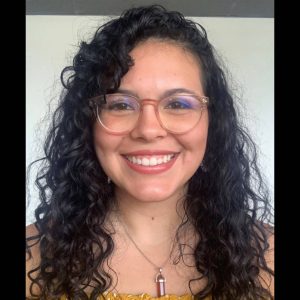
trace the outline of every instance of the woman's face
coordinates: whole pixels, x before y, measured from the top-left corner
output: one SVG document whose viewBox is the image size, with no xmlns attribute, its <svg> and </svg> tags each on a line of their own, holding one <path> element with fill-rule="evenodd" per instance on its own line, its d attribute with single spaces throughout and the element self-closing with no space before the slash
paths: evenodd
<svg viewBox="0 0 300 300">
<path fill-rule="evenodd" d="M 136 200 L 147 202 L 156 201 L 161 201 L 181 196 L 184 191 L 187 182 L 198 168 L 203 158 L 206 146 L 208 127 L 208 114 L 206 108 L 202 113 L 201 119 L 195 127 L 186 133 L 178 135 L 170 133 L 161 127 L 152 105 L 145 105 L 137 126 L 129 133 L 125 135 L 113 135 L 109 133 L 96 121 L 94 127 L 94 141 L 96 153 L 103 169 L 115 184 L 116 196 L 120 198 L 125 197 L 132 197 Z M 187 89 L 198 95 L 204 95 L 201 79 L 201 72 L 198 60 L 190 52 L 175 44 L 150 39 L 136 46 L 130 54 L 134 61 L 134 64 L 121 80 L 120 90 L 125 90 L 137 96 L 141 99 L 160 99 L 169 91 L 175 89 Z M 134 163 L 135 160 L 153 161 L 166 162 L 155 166 L 145 166 Z"/>
</svg>

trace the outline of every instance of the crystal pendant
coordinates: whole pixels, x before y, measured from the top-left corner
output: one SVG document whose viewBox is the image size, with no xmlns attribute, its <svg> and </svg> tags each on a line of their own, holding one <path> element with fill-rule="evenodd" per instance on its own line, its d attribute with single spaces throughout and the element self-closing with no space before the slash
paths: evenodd
<svg viewBox="0 0 300 300">
<path fill-rule="evenodd" d="M 165 288 L 165 284 L 166 280 L 162 274 L 162 270 L 160 267 L 159 272 L 156 276 L 155 283 L 156 281 L 157 287 L 157 296 L 160 297 L 165 295 L 166 293 Z"/>
</svg>

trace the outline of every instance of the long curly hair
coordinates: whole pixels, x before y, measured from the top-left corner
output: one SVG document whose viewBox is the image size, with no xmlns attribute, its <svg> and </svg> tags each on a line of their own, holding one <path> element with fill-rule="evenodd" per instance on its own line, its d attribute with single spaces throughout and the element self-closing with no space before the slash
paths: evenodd
<svg viewBox="0 0 300 300">
<path fill-rule="evenodd" d="M 92 127 L 95 121 L 94 112 L 88 101 L 91 97 L 117 90 L 121 79 L 134 63 L 129 54 L 137 44 L 150 38 L 174 42 L 186 48 L 198 58 L 204 76 L 203 83 L 205 94 L 210 100 L 208 111 L 210 120 L 204 166 L 199 168 L 189 181 L 188 190 L 184 204 L 187 218 L 193 225 L 200 238 L 194 252 L 196 268 L 208 280 L 205 288 L 195 296 L 200 300 L 211 293 L 214 299 L 265 299 L 272 296 L 261 284 L 259 271 L 263 270 L 273 277 L 273 271 L 268 268 L 264 256 L 269 246 L 266 223 L 272 223 L 272 209 L 269 203 L 268 191 L 258 167 L 256 146 L 238 119 L 234 101 L 220 63 L 203 27 L 177 12 L 171 12 L 158 5 L 128 9 L 119 18 L 113 19 L 100 27 L 89 43 L 82 42 L 71 66 L 66 67 L 61 74 L 61 81 L 64 88 L 59 105 L 54 114 L 44 147 L 45 156 L 38 161 L 43 163 L 36 180 L 41 201 L 35 213 L 38 234 L 27 238 L 27 251 L 34 244 L 39 243 L 41 261 L 38 267 L 28 272 L 31 281 L 31 293 L 34 298 L 33 285 L 40 287 L 39 299 L 57 299 L 64 294 L 70 299 L 95 299 L 112 285 L 112 279 L 102 266 L 114 249 L 114 242 L 104 226 L 105 218 L 111 209 L 114 192 L 113 185 L 108 185 L 106 176 L 96 156 L 93 144 Z M 83 291 L 86 286 L 93 286 L 93 292 L 89 296 Z"/>
</svg>

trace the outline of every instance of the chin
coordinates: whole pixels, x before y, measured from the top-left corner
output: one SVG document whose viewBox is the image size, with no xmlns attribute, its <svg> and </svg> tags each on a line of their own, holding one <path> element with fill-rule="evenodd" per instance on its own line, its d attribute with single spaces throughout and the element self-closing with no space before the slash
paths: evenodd
<svg viewBox="0 0 300 300">
<path fill-rule="evenodd" d="M 172 198 L 178 200 L 182 194 L 182 191 L 181 194 L 178 190 L 174 189 L 169 189 L 165 187 L 150 187 L 148 186 L 144 188 L 137 188 L 132 194 L 135 198 L 143 202 L 160 202 L 165 201 Z"/>
</svg>

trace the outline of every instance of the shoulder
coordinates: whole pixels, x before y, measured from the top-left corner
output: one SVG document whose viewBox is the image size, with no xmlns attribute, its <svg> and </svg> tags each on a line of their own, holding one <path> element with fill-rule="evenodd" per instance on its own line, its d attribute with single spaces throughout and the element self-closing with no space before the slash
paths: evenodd
<svg viewBox="0 0 300 300">
<path fill-rule="evenodd" d="M 274 227 L 268 226 L 268 241 L 269 247 L 267 251 L 266 252 L 265 256 L 266 262 L 267 262 L 269 267 L 274 271 L 274 244 L 275 240 Z"/>
<path fill-rule="evenodd" d="M 266 225 L 265 227 L 267 235 L 267 241 L 269 245 L 269 246 L 265 253 L 265 258 L 267 266 L 273 271 L 274 271 L 274 242 L 275 238 L 274 231 L 274 227 L 270 226 L 271 225 Z M 271 292 L 273 296 L 274 294 L 274 276 L 270 276 L 267 272 L 261 270 L 261 274 L 262 284 L 265 288 L 268 288 Z"/>
<path fill-rule="evenodd" d="M 268 225 L 265 225 L 266 235 L 267 235 L 268 249 L 266 250 L 265 257 L 267 263 L 269 267 L 273 270 L 274 270 L 274 242 L 275 238 L 274 231 L 274 227 L 270 225 L 266 224 Z"/>
<path fill-rule="evenodd" d="M 27 251 L 26 256 L 26 261 L 35 260 L 39 257 L 39 240 L 38 238 L 39 232 L 35 225 L 33 224 L 26 226 L 26 235 L 27 249 L 30 251 Z M 30 254 L 31 252 L 31 256 Z"/>
<path fill-rule="evenodd" d="M 26 228 L 26 238 L 27 238 L 31 236 L 36 235 L 38 234 L 38 230 L 36 226 L 34 225 L 36 224 L 29 224 L 31 225 L 27 225 Z"/>
<path fill-rule="evenodd" d="M 26 296 L 30 296 L 30 291 L 29 293 L 31 283 L 31 279 L 28 276 L 28 272 L 38 267 L 40 263 L 40 259 L 39 242 L 38 236 L 39 232 L 34 224 L 33 224 L 26 226 Z M 38 291 L 34 289 L 35 293 L 36 292 Z"/>
</svg>

